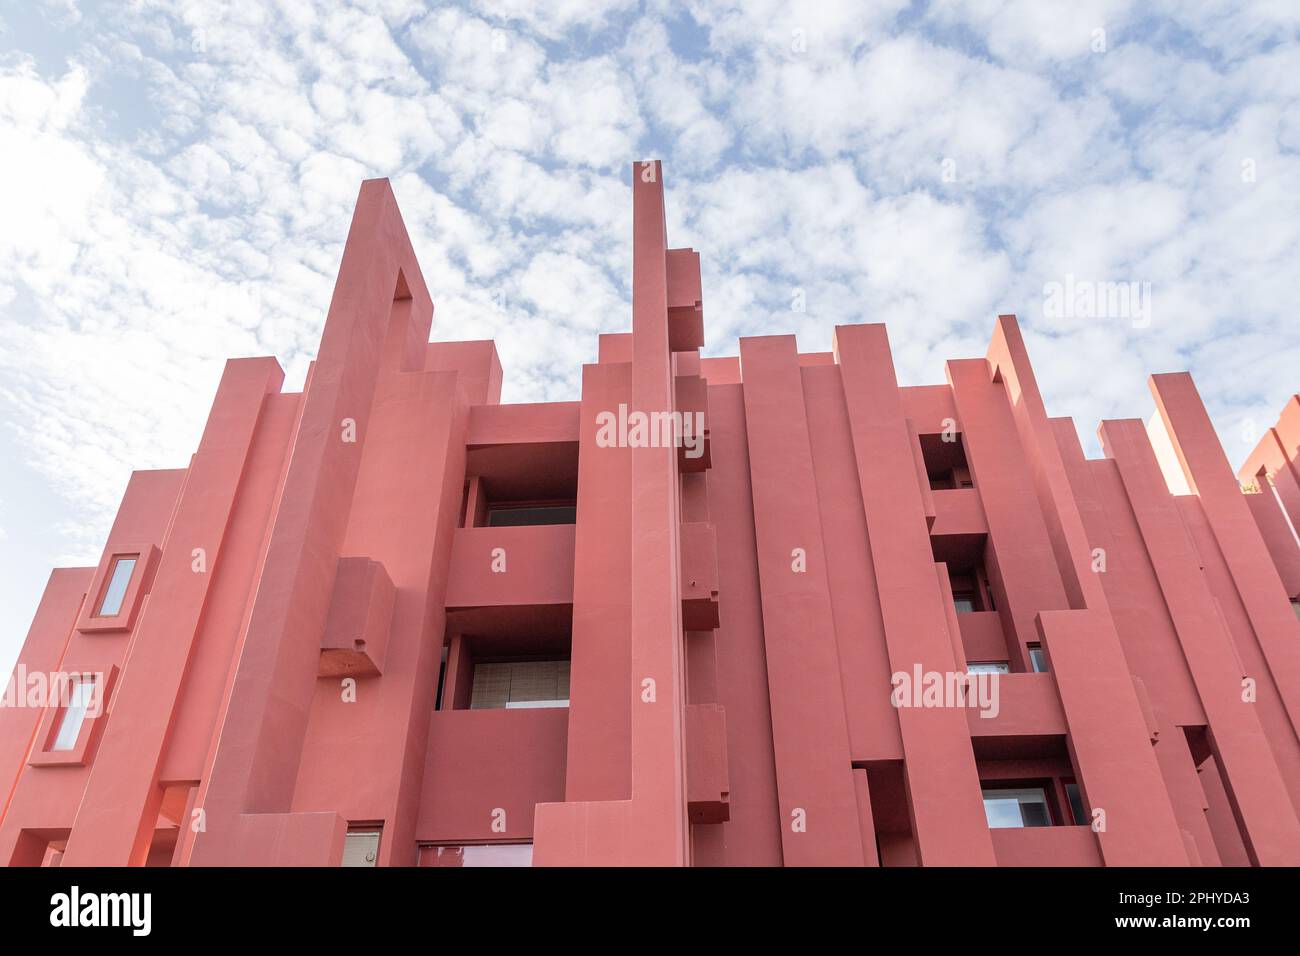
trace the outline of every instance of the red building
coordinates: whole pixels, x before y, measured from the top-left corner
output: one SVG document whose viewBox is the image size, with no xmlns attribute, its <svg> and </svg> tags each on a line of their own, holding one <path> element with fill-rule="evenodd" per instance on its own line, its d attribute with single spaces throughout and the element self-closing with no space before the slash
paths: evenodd
<svg viewBox="0 0 1300 956">
<path fill-rule="evenodd" d="M 738 358 L 704 358 L 699 254 L 667 246 L 659 165 L 633 167 L 633 330 L 599 337 L 599 362 L 583 368 L 581 401 L 499 405 L 502 372 L 492 342 L 429 342 L 433 306 L 387 181 L 363 184 L 316 360 L 301 393 L 286 393 L 274 358 L 229 361 L 198 449 L 187 468 L 133 474 L 98 566 L 53 571 L 9 691 L 28 705 L 0 707 L 0 861 L 25 865 L 225 864 L 1180 865 L 1300 864 L 1300 624 L 1293 609 L 1300 590 L 1299 398 L 1242 474 L 1271 474 L 1276 494 L 1243 494 L 1187 374 L 1154 375 L 1155 418 L 1103 423 L 1104 459 L 1086 460 L 1071 421 L 1048 417 L 1014 317 L 999 316 L 986 356 L 947 362 L 947 384 L 899 388 L 883 325 L 838 326 L 831 351 L 800 354 L 790 334 L 741 339 Z"/>
</svg>

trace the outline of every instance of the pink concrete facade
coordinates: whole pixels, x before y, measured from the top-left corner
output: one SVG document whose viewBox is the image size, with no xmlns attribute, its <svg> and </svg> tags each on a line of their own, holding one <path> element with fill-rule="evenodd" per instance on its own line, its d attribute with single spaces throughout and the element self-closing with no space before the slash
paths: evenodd
<svg viewBox="0 0 1300 956">
<path fill-rule="evenodd" d="M 98 566 L 53 571 L 14 676 L 84 674 L 105 706 L 82 717 L 68 701 L 0 708 L 0 861 L 12 865 L 720 865 L 724 866 L 1103 865 L 1300 865 L 1300 545 L 1300 397 L 1294 398 L 1239 474 L 1263 492 L 1243 494 L 1189 375 L 1153 375 L 1156 419 L 1102 423 L 1103 459 L 1086 459 L 1071 421 L 1048 416 L 1014 316 L 998 317 L 986 356 L 948 361 L 945 384 L 900 388 L 883 325 L 838 326 L 828 352 L 799 353 L 791 334 L 742 338 L 735 358 L 704 358 L 699 254 L 667 245 L 662 168 L 652 162 L 632 167 L 633 271 L 631 332 L 602 336 L 576 402 L 500 405 L 502 370 L 492 342 L 429 342 L 434 308 L 387 180 L 363 183 L 317 357 L 301 393 L 286 393 L 274 358 L 229 361 L 189 467 L 133 474 Z"/>
</svg>

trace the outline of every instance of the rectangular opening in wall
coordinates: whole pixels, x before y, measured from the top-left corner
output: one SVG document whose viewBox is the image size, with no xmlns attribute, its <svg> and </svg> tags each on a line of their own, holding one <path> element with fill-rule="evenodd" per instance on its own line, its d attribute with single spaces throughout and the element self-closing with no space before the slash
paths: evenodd
<svg viewBox="0 0 1300 956">
<path fill-rule="evenodd" d="M 961 434 L 953 432 L 950 436 L 952 441 L 944 441 L 944 434 L 923 434 L 919 436 L 922 455 L 931 489 L 936 490 L 947 490 L 973 487 L 973 480 L 968 466 Z"/>
<path fill-rule="evenodd" d="M 139 555 L 118 555 L 113 558 L 102 594 L 95 613 L 95 617 L 112 617 L 121 613 L 124 600 L 138 560 Z"/>
<path fill-rule="evenodd" d="M 438 682 L 435 699 L 435 710 L 441 710 L 444 706 L 443 701 L 447 675 L 448 653 L 448 648 L 444 642 L 441 654 Z"/>
<path fill-rule="evenodd" d="M 1079 785 L 1073 781 L 1068 781 L 1063 784 L 1069 806 L 1071 819 L 1074 825 L 1090 825 L 1091 821 L 1084 805 L 1081 791 Z"/>
<path fill-rule="evenodd" d="M 982 785 L 983 802 L 989 827 L 994 829 L 1001 828 L 1041 827 L 1052 826 L 1052 816 L 1048 802 L 1047 789 L 1042 786 L 1014 788 Z"/>
<path fill-rule="evenodd" d="M 1032 671 L 1036 673 L 1045 673 L 1049 671 L 1046 651 L 1042 647 L 1041 643 L 1029 643 L 1027 646 Z"/>
<path fill-rule="evenodd" d="M 463 527 L 559 525 L 575 523 L 578 481 L 578 442 L 522 442 L 472 447 L 468 451 L 466 473 L 472 483 L 476 482 L 474 492 L 468 493 Z"/>
<path fill-rule="evenodd" d="M 995 610 L 994 601 L 987 574 L 982 563 L 954 555 L 952 560 L 946 562 L 953 599 L 954 608 L 958 614 Z"/>
<path fill-rule="evenodd" d="M 903 761 L 872 761 L 854 765 L 866 769 L 872 817 L 879 861 L 882 867 L 913 867 L 921 865 L 912 828 Z"/>
<path fill-rule="evenodd" d="M 463 710 L 568 708 L 572 625 L 572 605 L 549 605 L 514 605 L 458 609 L 449 613 L 447 624 L 447 657 L 439 710 Z"/>
<path fill-rule="evenodd" d="M 62 865 L 62 860 L 70 833 L 70 829 L 45 829 L 23 828 L 18 833 L 12 855 L 7 862 L 10 867 L 58 867 Z"/>
<path fill-rule="evenodd" d="M 48 749 L 57 752 L 66 752 L 74 750 L 78 742 L 93 699 L 96 683 L 93 677 L 85 674 L 70 679 L 67 694 L 67 702 L 58 717 L 53 739 Z"/>
</svg>

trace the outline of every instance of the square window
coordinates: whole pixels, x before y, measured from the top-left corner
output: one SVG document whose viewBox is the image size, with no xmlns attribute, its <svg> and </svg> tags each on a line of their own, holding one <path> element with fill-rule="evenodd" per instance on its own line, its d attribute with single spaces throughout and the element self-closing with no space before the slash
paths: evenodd
<svg viewBox="0 0 1300 956">
<path fill-rule="evenodd" d="M 964 594 L 958 594 L 954 593 L 954 607 L 957 613 L 972 613 L 977 609 L 973 595 L 968 593 Z"/>
<path fill-rule="evenodd" d="M 138 554 L 128 556 L 120 556 L 114 559 L 95 617 L 113 617 L 121 613 L 124 599 L 138 559 Z"/>
<path fill-rule="evenodd" d="M 1041 787 L 1008 789 L 986 788 L 982 791 L 987 820 L 990 828 L 1017 828 L 1051 826 L 1051 818 L 1047 803 L 1045 790 Z"/>
</svg>

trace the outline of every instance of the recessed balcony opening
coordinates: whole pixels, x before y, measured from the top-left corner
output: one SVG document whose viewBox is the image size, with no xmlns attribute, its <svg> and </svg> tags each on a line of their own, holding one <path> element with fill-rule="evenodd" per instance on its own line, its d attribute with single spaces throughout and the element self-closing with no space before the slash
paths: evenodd
<svg viewBox="0 0 1300 956">
<path fill-rule="evenodd" d="M 437 708 L 441 710 L 519 710 L 568 708 L 570 695 L 571 605 L 522 605 L 458 610 L 449 614 L 446 658 Z"/>
<path fill-rule="evenodd" d="M 955 612 L 962 614 L 997 610 L 987 572 L 982 561 L 959 560 L 947 563 L 949 579 Z"/>
<path fill-rule="evenodd" d="M 976 738 L 972 741 L 986 817 L 990 829 L 1009 829 L 1082 825 L 1087 823 L 1083 797 L 1063 735 L 1007 735 L 996 738 Z"/>
<path fill-rule="evenodd" d="M 468 452 L 461 526 L 466 528 L 553 525 L 571 525 L 576 523 L 578 452 L 578 442 L 533 442 L 473 447 Z"/>
<path fill-rule="evenodd" d="M 973 487 L 973 482 L 967 461 L 961 434 L 951 433 L 951 441 L 945 440 L 944 435 L 931 433 L 919 435 L 922 455 L 931 490 L 947 490 Z"/>
</svg>

